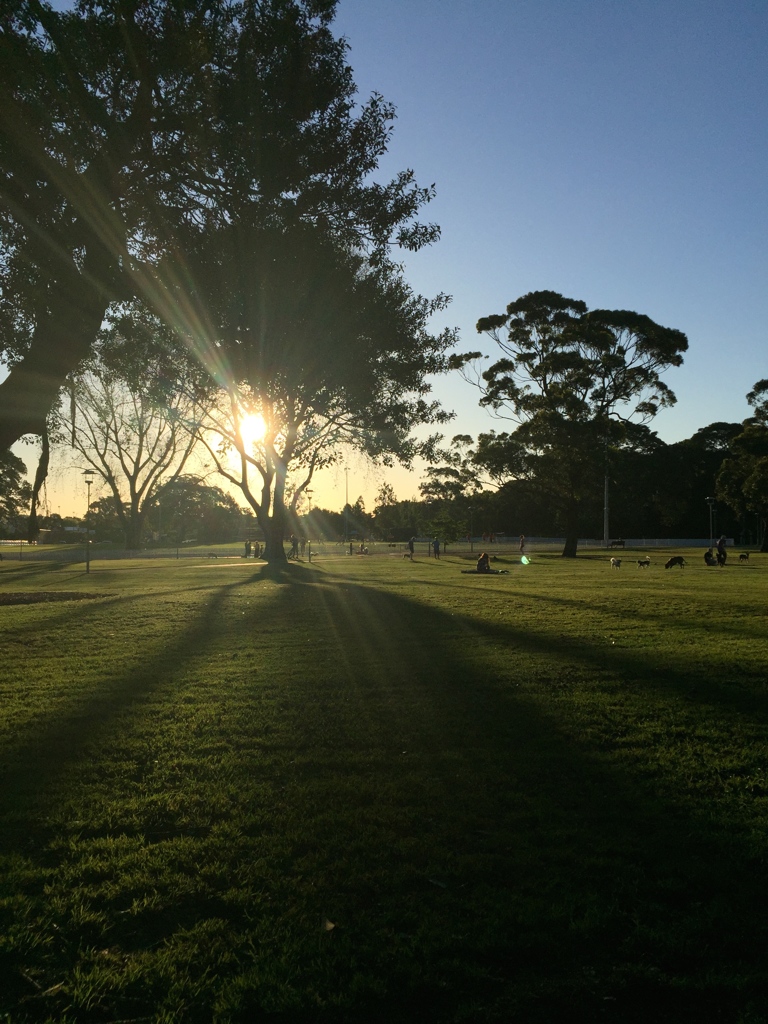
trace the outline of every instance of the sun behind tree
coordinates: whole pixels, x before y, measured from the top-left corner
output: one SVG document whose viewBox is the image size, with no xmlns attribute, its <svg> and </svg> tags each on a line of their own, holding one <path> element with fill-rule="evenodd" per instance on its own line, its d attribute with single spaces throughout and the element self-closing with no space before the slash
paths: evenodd
<svg viewBox="0 0 768 1024">
<path fill-rule="evenodd" d="M 266 424 L 262 415 L 258 413 L 253 413 L 245 415 L 240 422 L 240 432 L 244 447 L 248 451 L 252 451 L 255 445 L 263 441 L 266 433 Z"/>
</svg>

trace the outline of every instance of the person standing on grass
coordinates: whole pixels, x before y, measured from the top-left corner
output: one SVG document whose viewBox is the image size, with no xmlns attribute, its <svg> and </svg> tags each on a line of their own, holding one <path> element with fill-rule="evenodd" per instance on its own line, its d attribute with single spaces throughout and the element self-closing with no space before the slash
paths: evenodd
<svg viewBox="0 0 768 1024">
<path fill-rule="evenodd" d="M 720 566 L 724 567 L 726 563 L 727 558 L 726 543 L 726 539 L 725 535 L 721 535 L 721 536 L 717 543 L 717 560 Z"/>
<path fill-rule="evenodd" d="M 440 544 L 439 539 L 435 538 L 432 543 L 433 550 L 435 559 L 440 559 Z"/>
<path fill-rule="evenodd" d="M 525 554 L 525 536 L 520 534 L 519 547 L 520 555 L 522 558 Z"/>
<path fill-rule="evenodd" d="M 408 547 L 410 559 L 412 562 L 414 555 L 414 551 L 415 537 L 411 537 L 408 542 Z"/>
</svg>

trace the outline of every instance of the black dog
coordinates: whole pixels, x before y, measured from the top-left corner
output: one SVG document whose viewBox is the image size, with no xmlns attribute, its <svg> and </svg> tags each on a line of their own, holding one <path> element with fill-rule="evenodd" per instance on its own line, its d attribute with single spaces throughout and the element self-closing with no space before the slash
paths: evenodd
<svg viewBox="0 0 768 1024">
<path fill-rule="evenodd" d="M 665 564 L 665 569 L 669 569 L 675 566 L 682 568 L 686 565 L 685 559 L 681 556 L 671 556 Z"/>
</svg>

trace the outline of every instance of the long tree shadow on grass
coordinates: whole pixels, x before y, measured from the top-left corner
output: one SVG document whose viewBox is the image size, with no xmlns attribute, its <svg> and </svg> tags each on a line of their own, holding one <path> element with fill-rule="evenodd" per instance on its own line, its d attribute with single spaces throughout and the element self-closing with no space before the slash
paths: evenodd
<svg viewBox="0 0 768 1024">
<path fill-rule="evenodd" d="M 321 1022 L 450 1021 L 758 1021 L 766 990 L 763 957 L 767 905 L 761 867 L 740 834 L 725 831 L 714 807 L 710 819 L 653 791 L 616 762 L 607 763 L 589 733 L 579 738 L 530 678 L 550 679 L 567 662 L 592 670 L 605 665 L 605 651 L 577 642 L 553 651 L 550 640 L 522 630 L 486 624 L 357 584 L 329 585 L 292 571 L 267 603 L 233 612 L 227 602 L 244 581 L 220 587 L 168 650 L 63 721 L 48 724 L 34 743 L 20 750 L 5 776 L 1 807 L 15 815 L 33 794 L 40 814 L 59 795 L 61 770 L 109 771 L 109 756 L 101 750 L 102 765 L 91 764 L 94 734 L 104 736 L 163 691 L 171 702 L 183 676 L 205 655 L 214 628 L 238 656 L 224 676 L 226 711 L 198 732 L 182 729 L 169 756 L 198 755 L 201 765 L 191 790 L 204 788 L 219 769 L 202 763 L 205 749 L 216 749 L 229 781 L 227 812 L 234 826 L 207 887 L 220 897 L 215 903 L 179 894 L 159 921 L 151 907 L 110 921 L 106 943 L 143 953 L 160 948 L 166 962 L 117 986 L 88 1016 L 89 1021 L 171 1010 L 173 998 L 187 1000 L 186 1020 Z M 58 965 L 60 972 L 88 966 L 87 950 L 73 936 Z M 132 811 L 130 829 L 157 827 L 148 803 Z M 483 648 L 508 643 L 511 660 L 501 672 Z M 39 852 L 50 880 L 69 855 L 50 851 Z M 648 679 L 627 651 L 616 668 L 628 678 Z M 675 683 L 686 688 L 695 681 L 678 670 Z M 119 820 L 109 827 L 112 836 L 129 831 Z M 194 847 L 186 856 L 204 860 L 205 848 Z M 101 823 L 92 829 L 94 843 L 105 838 Z M 183 965 L 178 976 L 168 963 L 175 955 Z"/>
<path fill-rule="evenodd" d="M 29 800 L 45 799 L 46 790 L 60 778 L 67 765 L 82 759 L 85 749 L 101 731 L 110 729 L 115 719 L 132 706 L 138 707 L 156 690 L 172 686 L 174 676 L 183 666 L 192 662 L 203 653 L 210 642 L 210 633 L 205 624 L 218 615 L 232 591 L 242 589 L 244 580 L 237 581 L 214 588 L 205 588 L 212 593 L 177 637 L 158 654 L 86 693 L 77 696 L 70 710 L 38 722 L 34 736 L 25 742 L 13 744 L 4 753 L 4 762 L 0 771 L 0 813 L 5 815 L 16 805 L 26 810 Z M 116 613 L 127 604 L 141 602 L 143 594 L 107 598 L 84 610 L 79 608 L 48 614 L 42 626 L 70 627 L 73 632 L 98 620 L 99 616 Z M 13 843 L 13 836 L 6 829 L 0 836 L 0 851 Z M 41 622 L 34 622 L 27 631 L 41 633 Z"/>
<path fill-rule="evenodd" d="M 515 666 L 499 674 L 483 664 L 482 645 L 502 639 L 551 665 L 551 642 L 511 627 L 499 630 L 360 586 L 322 589 L 325 644 L 335 655 L 326 678 L 298 691 L 291 734 L 298 818 L 322 822 L 334 839 L 325 864 L 350 936 L 338 942 L 352 963 L 366 947 L 378 978 L 388 973 L 390 994 L 375 1019 L 414 1019 L 453 1019 L 449 1007 L 463 1003 L 465 1019 L 525 1019 L 717 1020 L 761 1002 L 766 990 L 761 952 L 766 934 L 761 860 L 716 818 L 655 793 L 606 761 L 588 740 L 580 742 L 555 715 L 515 695 Z M 592 668 L 604 666 L 604 652 L 577 643 L 554 654 Z M 646 678 L 647 665 L 625 656 L 619 668 L 629 677 Z M 691 688 L 696 677 L 678 671 L 676 683 Z M 409 966 L 392 955 L 398 944 L 408 950 Z M 359 1019 L 374 1019 L 374 1006 L 366 1005 Z M 307 855 L 301 843 L 295 853 L 300 863 Z"/>
</svg>

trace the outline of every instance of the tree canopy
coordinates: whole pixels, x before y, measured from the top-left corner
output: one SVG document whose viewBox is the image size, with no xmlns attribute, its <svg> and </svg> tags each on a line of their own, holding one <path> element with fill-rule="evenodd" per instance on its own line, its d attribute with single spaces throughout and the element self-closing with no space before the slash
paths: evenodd
<svg viewBox="0 0 768 1024">
<path fill-rule="evenodd" d="M 432 190 L 419 188 L 407 169 L 383 185 L 371 176 L 387 144 L 395 111 L 377 95 L 358 107 L 345 42 L 331 33 L 334 0 L 250 0 L 212 5 L 202 0 L 83 0 L 70 11 L 58 12 L 38 0 L 9 0 L 0 16 L 0 84 L 4 98 L 0 121 L 0 352 L 11 373 L 0 386 L 0 448 L 8 447 L 24 433 L 41 433 L 66 377 L 88 353 L 111 303 L 138 297 L 165 320 L 194 334 L 208 325 L 207 315 L 180 286 L 188 280 L 184 253 L 197 236 L 243 218 L 262 225 L 301 221 L 322 222 L 349 244 L 364 244 L 370 254 L 380 256 L 392 242 L 413 249 L 435 238 L 437 229 L 414 218 Z"/>
<path fill-rule="evenodd" d="M 9 534 L 16 535 L 20 534 L 21 517 L 29 508 L 32 495 L 32 487 L 24 478 L 26 467 L 23 461 L 12 453 L 0 451 L 0 535 L 6 536 Z"/>
<path fill-rule="evenodd" d="M 660 378 L 665 369 L 680 365 L 688 344 L 683 332 L 658 325 L 647 316 L 624 310 L 589 310 L 583 301 L 567 298 L 551 290 L 528 293 L 508 305 L 506 313 L 480 318 L 476 330 L 489 336 L 500 347 L 503 356 L 474 379 L 482 391 L 481 403 L 517 424 L 511 432 L 484 435 L 477 464 L 499 476 L 506 465 L 510 477 L 524 476 L 539 483 L 559 510 L 566 541 L 563 555 L 575 555 L 579 525 L 579 507 L 599 487 L 610 447 L 641 447 L 649 442 L 646 424 L 661 407 L 673 404 L 676 396 Z M 452 361 L 465 370 L 481 353 L 469 353 Z"/>
<path fill-rule="evenodd" d="M 448 369 L 447 349 L 455 342 L 452 330 L 431 334 L 428 318 L 447 301 L 443 295 L 429 301 L 411 292 L 400 271 L 385 255 L 351 247 L 344 239 L 318 225 L 298 223 L 290 227 L 252 228 L 237 224 L 213 236 L 195 265 L 196 294 L 203 296 L 215 339 L 204 359 L 220 390 L 220 401 L 200 432 L 222 474 L 243 492 L 267 537 L 267 558 L 281 560 L 286 512 L 295 510 L 315 471 L 338 460 L 349 445 L 378 461 L 410 463 L 416 454 L 431 455 L 437 437 L 413 438 L 413 426 L 446 421 L 447 415 L 430 397 L 430 376 Z M 256 418 L 259 424 L 256 437 L 250 428 Z"/>
<path fill-rule="evenodd" d="M 763 379 L 757 382 L 747 396 L 748 403 L 754 410 L 754 416 L 744 422 L 741 432 L 731 439 L 728 455 L 723 461 L 717 480 L 717 496 L 727 502 L 736 513 L 740 520 L 744 521 L 748 512 L 757 514 L 764 523 L 768 517 L 768 380 Z M 768 550 L 768 531 L 764 531 L 762 551 Z"/>
<path fill-rule="evenodd" d="M 61 448 L 70 444 L 80 465 L 91 467 L 109 490 L 112 508 L 122 528 L 126 550 L 136 550 L 142 546 L 145 518 L 163 491 L 181 475 L 197 443 L 193 427 L 202 408 L 196 366 L 188 361 L 185 352 L 155 318 L 137 315 L 121 317 L 111 328 L 101 332 L 90 357 L 71 378 L 69 393 L 62 409 L 55 437 Z"/>
</svg>

